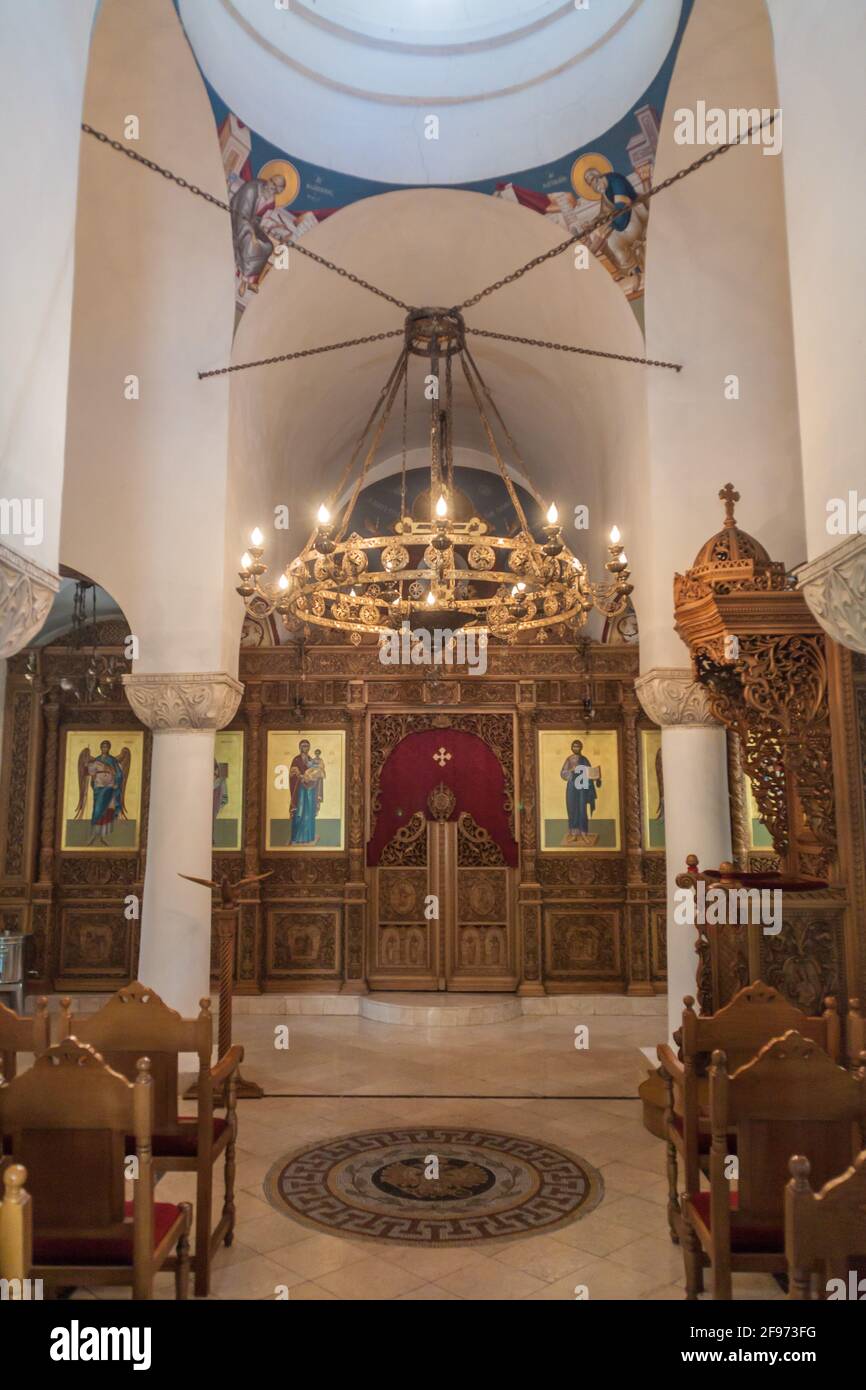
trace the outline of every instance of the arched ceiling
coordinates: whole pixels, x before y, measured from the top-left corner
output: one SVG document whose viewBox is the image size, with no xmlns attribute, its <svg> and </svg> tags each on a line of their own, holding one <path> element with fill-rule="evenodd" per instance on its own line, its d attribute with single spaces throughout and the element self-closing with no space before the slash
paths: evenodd
<svg viewBox="0 0 866 1390">
<path fill-rule="evenodd" d="M 583 9 L 570 0 L 381 0 L 376 6 L 357 0 L 177 0 L 184 26 L 205 77 L 231 111 L 273 146 L 312 164 L 389 184 L 458 183 L 504 175 L 558 159 L 611 129 L 626 115 L 659 73 L 674 40 L 683 9 L 682 0 L 594 0 Z M 435 139 L 422 128 L 426 113 L 437 115 L 441 126 Z"/>
<path fill-rule="evenodd" d="M 283 564 L 295 554 L 312 527 L 319 504 L 336 485 L 356 439 L 401 348 L 400 336 L 350 349 L 240 372 L 231 377 L 231 491 L 238 499 L 227 537 L 230 555 L 240 554 L 253 523 L 266 529 L 269 562 Z M 470 337 L 468 342 L 525 460 L 530 479 L 545 500 L 555 500 L 568 526 L 576 505 L 590 507 L 589 535 L 569 534 L 569 541 L 597 567 L 613 520 L 627 532 L 634 500 L 624 494 L 628 468 L 640 468 L 645 446 L 645 369 L 632 365 Z M 415 190 L 388 194 L 357 203 L 312 232 L 305 245 L 414 305 L 454 305 L 562 240 L 553 227 L 516 205 L 454 190 Z M 577 270 L 570 250 L 466 311 L 466 325 L 615 352 L 641 353 L 641 333 L 626 302 L 597 262 Z M 287 270 L 270 272 L 267 288 L 243 317 L 234 343 L 235 364 L 403 327 L 402 311 L 293 252 Z M 467 387 L 455 371 L 455 446 L 490 460 L 490 449 Z M 424 359 L 413 359 L 406 440 L 410 451 L 427 447 L 431 410 L 423 394 Z M 400 468 L 401 412 L 397 409 L 382 439 L 376 476 Z M 290 507 L 290 532 L 271 532 L 269 509 L 283 503 Z M 258 498 L 258 514 L 251 510 L 249 498 Z"/>
</svg>

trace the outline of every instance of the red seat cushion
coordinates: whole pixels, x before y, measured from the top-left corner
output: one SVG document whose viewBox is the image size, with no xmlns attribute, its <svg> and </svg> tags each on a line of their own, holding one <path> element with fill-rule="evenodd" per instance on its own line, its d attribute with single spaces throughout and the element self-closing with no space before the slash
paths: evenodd
<svg viewBox="0 0 866 1390">
<path fill-rule="evenodd" d="M 163 1134 L 154 1133 L 152 1137 L 152 1149 L 154 1157 L 195 1157 L 198 1150 L 198 1120 L 178 1117 L 179 1132 L 171 1132 Z M 214 1117 L 213 1122 L 213 1144 L 216 1144 L 228 1126 L 226 1119 Z M 125 1141 L 127 1153 L 135 1153 L 135 1136 L 127 1136 Z"/>
<path fill-rule="evenodd" d="M 698 1151 L 702 1154 L 709 1153 L 711 1146 L 711 1134 L 698 1130 Z M 684 1121 L 681 1115 L 674 1113 L 671 1121 L 682 1138 L 684 1134 Z M 736 1134 L 728 1134 L 727 1139 L 727 1152 L 736 1154 Z"/>
<path fill-rule="evenodd" d="M 127 1201 L 124 1214 L 129 1227 L 122 1232 L 82 1239 L 75 1236 L 41 1236 L 38 1231 L 34 1232 L 33 1247 L 33 1262 L 37 1265 L 121 1265 L 133 1263 L 133 1204 Z M 158 1247 L 180 1215 L 180 1207 L 170 1203 L 154 1203 L 154 1250 Z"/>
<path fill-rule="evenodd" d="M 784 1247 L 784 1229 L 782 1225 L 770 1227 L 731 1223 L 731 1248 L 735 1251 L 769 1253 L 783 1252 Z M 705 1226 L 711 1230 L 710 1194 L 707 1190 L 696 1193 L 688 1194 L 688 1200 Z M 729 1202 L 732 1215 L 738 1213 L 738 1192 L 729 1193 Z"/>
</svg>

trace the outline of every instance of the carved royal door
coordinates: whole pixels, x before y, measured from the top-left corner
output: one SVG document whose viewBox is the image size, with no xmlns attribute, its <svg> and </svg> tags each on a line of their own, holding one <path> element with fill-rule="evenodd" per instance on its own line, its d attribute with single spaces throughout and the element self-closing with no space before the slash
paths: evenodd
<svg viewBox="0 0 866 1390">
<path fill-rule="evenodd" d="M 509 867 L 499 845 L 468 811 L 460 811 L 452 789 L 443 784 L 431 791 L 426 811 L 419 811 L 390 839 L 371 875 L 371 934 L 368 975 L 371 989 L 486 991 L 513 991 L 518 983 L 514 904 L 516 869 Z"/>
</svg>

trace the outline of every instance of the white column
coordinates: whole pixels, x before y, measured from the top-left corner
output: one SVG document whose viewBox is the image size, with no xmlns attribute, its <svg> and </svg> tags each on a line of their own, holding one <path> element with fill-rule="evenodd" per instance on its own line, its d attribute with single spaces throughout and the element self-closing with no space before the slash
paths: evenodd
<svg viewBox="0 0 866 1390">
<path fill-rule="evenodd" d="M 686 869 L 686 854 L 697 854 L 701 867 L 714 867 L 731 858 L 731 842 L 725 729 L 710 716 L 705 690 L 694 682 L 688 670 L 655 668 L 636 680 L 636 692 L 647 715 L 662 728 L 667 892 L 667 974 L 669 1035 L 681 1024 L 683 996 L 697 996 L 696 978 L 698 962 L 695 927 L 676 923 L 674 916 L 676 877 Z"/>
<path fill-rule="evenodd" d="M 0 341 L 0 495 L 4 503 L 0 523 L 0 657 L 15 654 L 42 628 L 57 589 L 73 274 L 73 252 L 82 100 L 95 0 L 43 0 L 37 5 L 22 5 L 16 0 L 0 0 L 0 89 L 3 93 L 4 126 L 0 152 L 0 186 L 15 191 L 15 203 L 28 223 L 23 235 L 20 215 L 0 220 L 0 301 L 3 305 L 3 332 Z M 50 215 L 32 215 L 46 195 L 46 158 L 50 164 Z"/>
<path fill-rule="evenodd" d="M 805 507 L 808 566 L 797 571 L 798 583 L 814 615 L 835 641 L 866 653 L 866 471 L 862 443 L 863 324 L 866 319 L 866 287 L 856 231 L 866 215 L 866 187 L 850 173 L 857 166 L 866 105 L 862 74 L 866 40 L 866 11 L 861 0 L 833 0 L 832 5 L 816 6 L 812 0 L 768 0 L 784 129 L 783 164 Z M 823 189 L 846 188 L 842 221 L 829 198 L 814 197 L 817 169 Z M 832 97 L 828 96 L 827 77 L 832 72 Z"/>
<path fill-rule="evenodd" d="M 186 1017 L 196 1015 L 200 998 L 210 995 L 211 897 L 209 890 L 178 877 L 181 873 L 210 880 L 212 855 L 212 803 L 214 732 L 232 719 L 244 687 L 222 672 L 168 675 L 137 674 L 124 677 L 127 696 L 138 718 L 153 730 L 147 849 L 138 977 Z"/>
</svg>

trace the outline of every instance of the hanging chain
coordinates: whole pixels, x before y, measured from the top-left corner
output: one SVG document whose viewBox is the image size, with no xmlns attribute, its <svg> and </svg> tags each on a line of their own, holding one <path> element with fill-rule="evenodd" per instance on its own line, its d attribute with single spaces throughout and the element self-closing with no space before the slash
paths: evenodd
<svg viewBox="0 0 866 1390">
<path fill-rule="evenodd" d="M 400 515 L 401 519 L 406 516 L 407 480 L 406 476 L 407 466 L 408 407 L 408 369 L 403 376 L 402 427 L 401 472 L 401 506 Z"/>
<path fill-rule="evenodd" d="M 456 306 L 461 311 L 475 306 L 482 300 L 502 288 L 515 282 L 537 267 L 561 255 L 571 247 L 586 241 L 595 233 L 610 225 L 634 204 L 617 207 L 614 211 L 600 216 L 582 232 L 571 236 L 548 251 L 535 257 L 508 275 L 498 280 Z M 746 131 L 733 140 L 712 149 L 688 165 L 633 199 L 635 203 L 646 203 L 652 198 L 740 144 L 745 143 L 755 131 L 771 127 L 775 120 L 775 113 L 771 113 L 767 119 L 756 126 L 750 125 Z"/>
<path fill-rule="evenodd" d="M 610 225 L 634 204 L 630 204 L 599 217 L 586 229 L 527 262 L 508 275 L 494 282 L 455 307 L 461 311 L 474 306 L 498 290 L 517 281 L 532 270 L 563 254 L 568 248 L 586 241 L 595 233 Z M 81 131 L 225 212 L 230 212 L 230 205 L 82 121 Z M 732 140 L 713 149 L 634 199 L 645 205 L 649 200 L 740 144 L 747 142 L 754 132 L 773 125 L 776 113 L 771 113 L 767 119 Z M 246 363 L 198 373 L 199 380 L 255 367 L 283 362 L 402 335 L 401 329 Z M 468 329 L 476 335 L 535 346 L 680 371 L 681 365 L 621 354 L 604 352 L 477 329 Z M 297 238 L 290 238 L 289 243 L 294 249 L 331 271 L 408 313 L 412 306 L 333 262 L 302 246 Z"/>
<path fill-rule="evenodd" d="M 230 211 L 228 204 L 147 158 L 117 140 L 113 140 L 105 133 L 97 130 L 86 123 L 81 122 L 82 131 L 130 159 L 159 174 L 209 203 L 226 212 Z"/>
<path fill-rule="evenodd" d="M 526 337 L 506 334 L 493 331 L 467 327 L 465 331 L 473 336 L 500 340 L 519 344 L 613 360 L 669 369 L 680 372 L 683 365 L 649 358 L 593 349 Z"/>
<path fill-rule="evenodd" d="M 231 212 L 228 204 L 140 154 L 117 140 L 113 140 L 105 133 L 97 130 L 87 124 L 81 123 L 82 131 L 136 162 L 157 173 L 223 211 Z M 397 307 L 408 312 L 412 307 L 401 300 L 333 262 L 304 247 L 297 238 L 291 237 L 288 242 L 294 249 L 338 275 L 382 298 Z"/>
<path fill-rule="evenodd" d="M 377 334 L 287 353 L 265 359 L 261 359 L 197 373 L 199 380 L 211 377 L 232 373 L 248 369 L 290 361 L 338 350 L 404 336 L 403 328 L 381 332 Z"/>
</svg>

